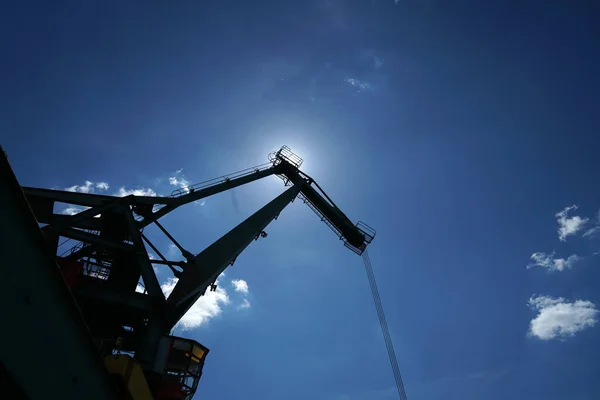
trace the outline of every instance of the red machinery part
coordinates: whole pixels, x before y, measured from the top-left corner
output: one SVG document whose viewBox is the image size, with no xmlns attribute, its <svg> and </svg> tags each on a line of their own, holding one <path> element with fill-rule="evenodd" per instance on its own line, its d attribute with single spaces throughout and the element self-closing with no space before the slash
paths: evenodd
<svg viewBox="0 0 600 400">
<path fill-rule="evenodd" d="M 156 400 L 186 400 L 186 393 L 183 392 L 181 388 L 181 383 L 176 379 L 171 382 L 163 381 L 160 386 L 155 392 L 155 396 Z"/>
<path fill-rule="evenodd" d="M 56 259 L 65 280 L 65 281 L 69 287 L 73 287 L 78 281 L 83 269 L 83 263 L 75 260 L 70 260 L 63 257 L 57 256 Z"/>
</svg>

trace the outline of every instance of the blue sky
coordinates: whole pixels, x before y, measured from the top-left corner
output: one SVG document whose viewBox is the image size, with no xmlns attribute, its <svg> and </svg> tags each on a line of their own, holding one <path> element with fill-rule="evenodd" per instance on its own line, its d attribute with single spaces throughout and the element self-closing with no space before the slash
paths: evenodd
<svg viewBox="0 0 600 400">
<path fill-rule="evenodd" d="M 267 154 L 285 144 L 305 159 L 304 168 L 353 220 L 364 220 L 379 232 L 369 250 L 406 387 L 410 399 L 596 399 L 600 394 L 600 337 L 598 329 L 600 231 L 594 233 L 600 207 L 600 123 L 598 119 L 600 52 L 597 8 L 558 1 L 500 2 L 413 0 L 244 1 L 116 2 L 112 1 L 20 2 L 5 6 L 0 16 L 2 92 L 0 112 L 1 142 L 22 185 L 116 194 L 136 190 L 168 195 L 184 180 L 194 183 L 265 162 Z M 361 259 L 343 247 L 334 235 L 301 203 L 293 203 L 268 229 L 269 237 L 254 243 L 220 279 L 218 291 L 199 302 L 177 332 L 196 339 L 211 349 L 196 398 L 219 399 L 394 399 L 393 381 Z M 201 250 L 283 190 L 283 184 L 275 177 L 209 198 L 202 204 L 192 204 L 164 218 L 164 225 L 193 253 Z M 170 252 L 166 238 L 153 231 L 149 234 L 164 252 Z M 160 269 L 160 280 L 168 289 L 170 274 Z"/>
</svg>

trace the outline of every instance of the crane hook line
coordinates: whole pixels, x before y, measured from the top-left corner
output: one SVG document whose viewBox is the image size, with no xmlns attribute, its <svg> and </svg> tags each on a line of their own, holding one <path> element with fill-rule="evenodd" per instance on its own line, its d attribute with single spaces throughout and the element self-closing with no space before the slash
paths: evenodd
<svg viewBox="0 0 600 400">
<path fill-rule="evenodd" d="M 397 360 L 392 342 L 384 312 L 371 263 L 367 250 L 365 249 L 362 255 L 366 272 L 369 282 L 375 307 L 378 315 L 379 321 L 391 366 L 399 396 L 401 400 L 406 400 L 407 398 L 403 383 L 399 369 Z"/>
</svg>

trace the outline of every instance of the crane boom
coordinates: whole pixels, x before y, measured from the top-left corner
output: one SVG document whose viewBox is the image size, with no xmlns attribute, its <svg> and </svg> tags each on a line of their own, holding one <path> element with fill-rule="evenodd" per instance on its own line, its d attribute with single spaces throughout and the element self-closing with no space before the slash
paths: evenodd
<svg viewBox="0 0 600 400">
<path fill-rule="evenodd" d="M 367 230 L 360 225 L 355 226 L 343 212 L 338 208 L 313 179 L 299 170 L 300 160 L 285 146 L 272 157 L 273 165 L 264 171 L 281 176 L 290 188 L 274 200 L 195 257 L 191 264 L 184 271 L 166 303 L 172 307 L 172 317 L 169 323 L 174 325 L 217 278 L 259 234 L 296 196 L 300 196 L 344 242 L 346 246 L 361 254 L 374 237 L 374 232 Z M 212 190 L 212 185 L 203 190 Z M 192 196 L 187 194 L 180 197 Z M 255 173 L 259 173 L 258 168 Z"/>
<path fill-rule="evenodd" d="M 155 221 L 181 205 L 188 204 L 205 198 L 255 181 L 279 173 L 279 168 L 269 163 L 244 170 L 202 183 L 178 189 L 172 193 L 170 202 L 164 207 L 146 216 L 139 226 L 144 227 Z"/>
</svg>

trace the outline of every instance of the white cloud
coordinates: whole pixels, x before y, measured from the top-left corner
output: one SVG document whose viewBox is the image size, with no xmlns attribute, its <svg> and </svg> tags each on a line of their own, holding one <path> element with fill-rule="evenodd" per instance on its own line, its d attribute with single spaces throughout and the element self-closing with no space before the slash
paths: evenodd
<svg viewBox="0 0 600 400">
<path fill-rule="evenodd" d="M 532 254 L 531 258 L 534 262 L 526 266 L 529 269 L 537 266 L 547 268 L 551 271 L 561 271 L 572 268 L 577 261 L 581 260 L 581 258 L 575 254 L 570 255 L 567 259 L 559 258 L 554 258 L 555 253 L 554 251 L 551 253 L 537 252 Z"/>
<path fill-rule="evenodd" d="M 65 189 L 66 191 L 82 193 L 89 193 L 94 191 L 93 182 L 89 181 L 86 180 L 84 184 L 82 185 L 74 185 Z"/>
<path fill-rule="evenodd" d="M 569 211 L 573 210 L 577 210 L 578 206 L 574 205 L 564 209 L 556 214 L 557 220 L 559 225 L 558 232 L 559 239 L 562 241 L 566 241 L 567 236 L 573 235 L 579 231 L 588 222 L 589 218 L 582 218 L 578 216 L 568 217 Z"/>
<path fill-rule="evenodd" d="M 562 298 L 554 298 L 547 296 L 530 297 L 528 304 L 531 309 L 538 312 L 537 316 L 530 322 L 528 334 L 543 340 L 547 340 L 572 336 L 579 332 L 596 324 L 598 311 L 593 303 L 589 301 L 577 300 L 573 302 L 569 302 Z"/>
<path fill-rule="evenodd" d="M 70 206 L 61 211 L 61 214 L 68 215 L 75 215 L 89 208 L 90 207 L 76 206 Z"/>
<path fill-rule="evenodd" d="M 383 64 L 383 60 L 375 56 L 374 57 L 374 63 L 375 69 L 376 69 L 380 68 Z"/>
<path fill-rule="evenodd" d="M 82 210 L 75 207 L 68 207 L 61 211 L 61 214 L 70 215 L 74 215 L 80 212 Z"/>
<path fill-rule="evenodd" d="M 597 233 L 600 232 L 600 210 L 596 213 L 596 217 L 595 226 L 587 230 L 582 236 L 591 238 L 596 236 Z"/>
<path fill-rule="evenodd" d="M 149 188 L 127 189 L 125 187 L 121 187 L 117 193 L 115 193 L 115 196 L 123 197 L 131 195 L 138 196 L 153 196 L 151 197 L 157 196 L 157 193 L 153 190 Z"/>
<path fill-rule="evenodd" d="M 110 186 L 107 182 L 94 182 L 87 180 L 83 185 L 74 185 L 64 189 L 64 190 L 72 192 L 85 193 L 94 193 L 95 188 L 101 191 L 109 190 Z M 115 196 L 124 197 L 132 194 L 136 196 L 157 196 L 157 193 L 153 190 L 149 188 L 143 188 L 129 189 L 122 187 L 114 194 Z"/>
<path fill-rule="evenodd" d="M 110 187 L 107 182 L 94 182 L 88 180 L 87 179 L 83 185 L 74 185 L 63 190 L 73 192 L 93 194 L 95 190 L 104 191 L 108 190 Z M 121 187 L 117 192 L 112 195 L 122 197 L 131 195 L 140 196 L 157 196 L 157 193 L 153 190 L 149 188 L 126 189 L 125 187 Z M 90 207 L 74 206 L 70 206 L 60 212 L 63 214 L 68 215 L 74 215 Z"/>
<path fill-rule="evenodd" d="M 237 280 L 232 280 L 231 284 L 234 287 L 236 292 L 238 292 L 246 294 L 249 292 L 249 288 L 247 283 L 245 280 L 239 279 Z"/>
<path fill-rule="evenodd" d="M 600 230 L 600 226 L 596 226 L 594 227 L 589 229 L 581 236 L 591 238 L 596 236 L 596 235 Z"/>
<path fill-rule="evenodd" d="M 179 187 L 183 189 L 188 194 L 190 190 L 188 186 L 189 186 L 189 182 L 185 179 L 182 173 L 183 169 L 182 167 L 181 169 L 177 170 L 175 176 L 173 177 L 169 177 L 169 183 L 170 185 Z"/>
<path fill-rule="evenodd" d="M 179 250 L 175 244 L 169 242 L 167 252 L 167 256 L 170 258 L 174 258 L 179 252 Z"/>
<path fill-rule="evenodd" d="M 74 185 L 64 189 L 64 190 L 72 192 L 85 193 L 94 193 L 95 188 L 101 190 L 107 190 L 109 187 L 108 183 L 104 182 L 97 182 L 95 183 L 91 181 L 86 180 L 83 185 Z"/>
<path fill-rule="evenodd" d="M 348 78 L 344 80 L 344 81 L 349 84 L 356 88 L 360 93 L 360 91 L 371 90 L 373 86 L 369 83 L 355 78 Z"/>
<path fill-rule="evenodd" d="M 188 186 L 189 182 L 183 178 L 171 177 L 169 177 L 169 181 L 170 185 L 182 187 L 183 188 Z"/>
<path fill-rule="evenodd" d="M 230 300 L 225 289 L 219 287 L 214 291 L 207 290 L 205 294 L 198 299 L 177 324 L 180 327 L 185 330 L 198 327 L 206 323 L 211 319 L 221 314 L 223 310 L 222 306 L 230 303 Z M 161 286 L 165 296 L 169 296 L 177 282 L 177 278 L 171 278 Z M 218 284 L 218 281 L 214 283 Z"/>
<path fill-rule="evenodd" d="M 238 309 L 246 309 L 251 308 L 251 304 L 250 303 L 247 299 L 243 299 L 241 303 L 238 307 Z"/>
<path fill-rule="evenodd" d="M 136 287 L 136 290 L 134 290 L 138 293 L 144 293 L 145 291 L 144 285 L 143 287 L 139 282 Z"/>
</svg>

